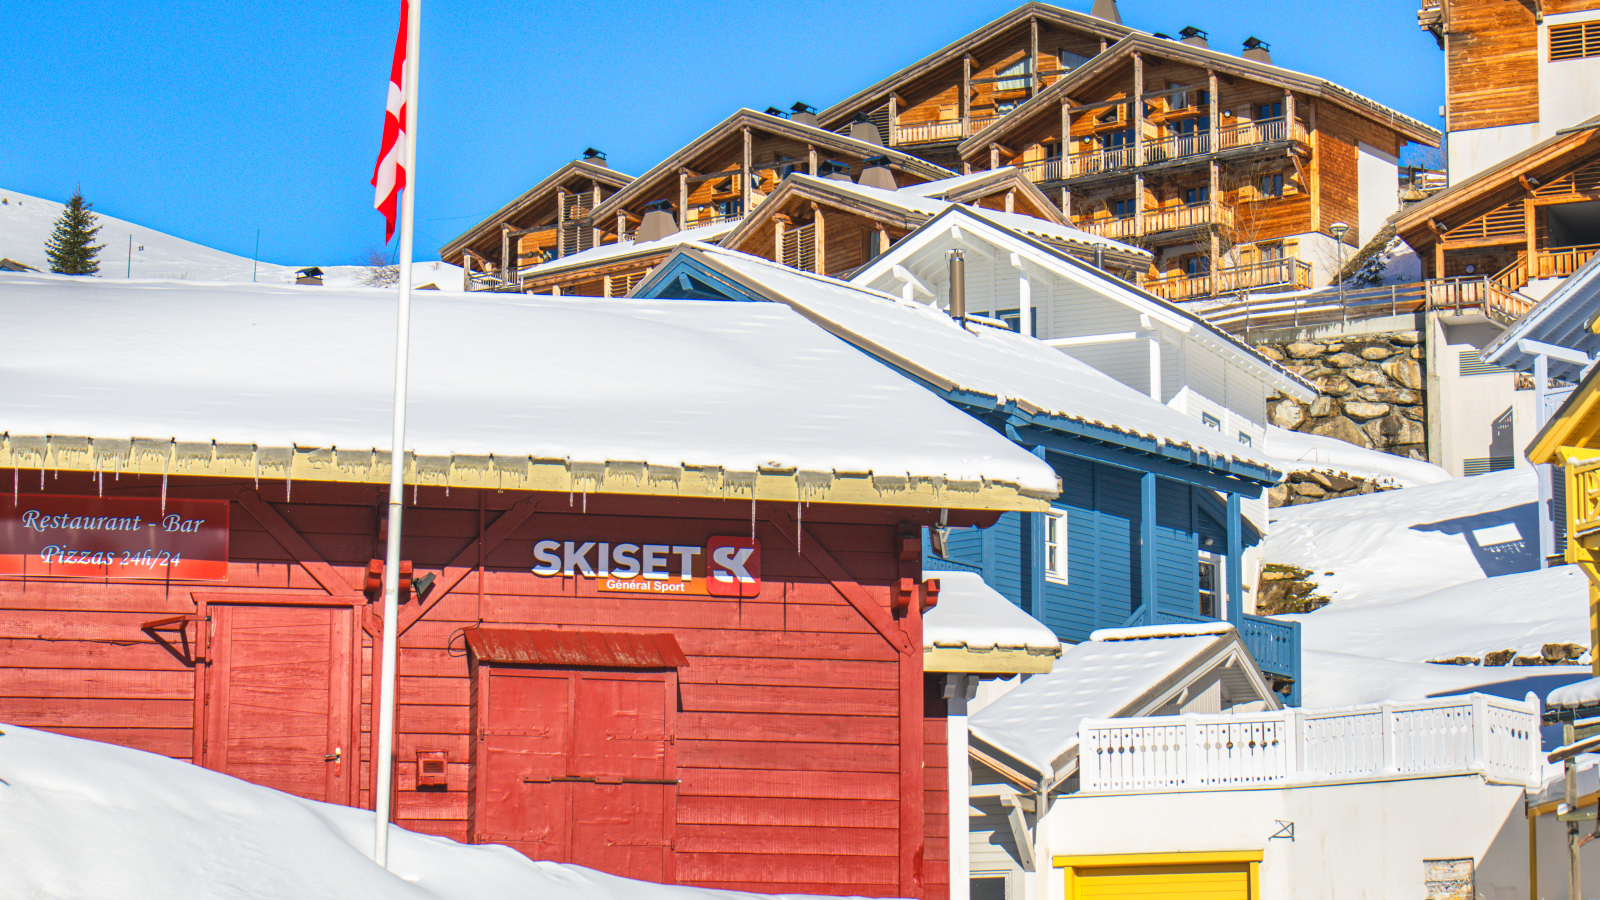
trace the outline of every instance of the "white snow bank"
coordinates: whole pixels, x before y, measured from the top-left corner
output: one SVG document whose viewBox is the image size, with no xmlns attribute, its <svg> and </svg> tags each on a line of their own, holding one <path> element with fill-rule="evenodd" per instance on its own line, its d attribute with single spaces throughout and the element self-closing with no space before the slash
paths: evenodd
<svg viewBox="0 0 1600 900">
<path fill-rule="evenodd" d="M 1273 528 L 1262 549 L 1265 561 L 1303 567 L 1335 603 L 1407 599 L 1445 587 L 1488 577 L 1537 569 L 1537 485 L 1534 469 L 1523 468 L 1402 489 L 1272 510 Z"/>
<path fill-rule="evenodd" d="M 1524 656 L 1537 656 L 1545 643 L 1589 644 L 1588 581 L 1575 565 L 1549 569 L 1470 581 L 1411 598 L 1380 600 L 1353 600 L 1333 604 L 1308 614 L 1277 617 L 1301 622 L 1303 647 L 1309 650 L 1326 650 L 1415 663 L 1463 655 L 1481 657 L 1494 650 L 1511 649 Z"/>
<path fill-rule="evenodd" d="M 260 262 L 198 244 L 143 226 L 94 211 L 101 227 L 96 239 L 103 247 L 98 256 L 101 279 L 162 279 L 280 284 L 294 283 L 296 271 L 312 264 L 288 265 Z M 64 204 L 0 188 L 0 258 L 9 258 L 43 271 L 49 271 L 44 245 Z M 443 291 L 461 288 L 462 269 L 444 262 L 415 262 L 413 268 L 417 285 L 435 283 Z M 368 268 L 357 266 L 322 266 L 326 287 L 360 287 Z"/>
<path fill-rule="evenodd" d="M 1475 691 L 1521 701 L 1529 691 L 1540 697 L 1561 686 L 1590 677 L 1589 666 L 1454 666 L 1389 660 L 1328 650 L 1303 650 L 1303 705 L 1309 709 L 1458 695 Z"/>
<path fill-rule="evenodd" d="M 668 467 L 708 466 L 743 472 L 769 468 L 1004 482 L 1050 496 L 1057 491 L 1058 476 L 1042 461 L 914 382 L 886 368 L 780 304 L 533 297 L 526 295 L 428 291 L 415 294 L 407 432 L 409 448 L 422 455 L 489 455 L 588 462 L 628 461 Z M 386 451 L 391 438 L 394 294 L 320 287 L 117 281 L 63 276 L 0 274 L 9 349 L 0 363 L 0 381 L 19 387 L 0 395 L 0 429 L 16 435 L 150 436 L 190 441 Z"/>
<path fill-rule="evenodd" d="M 1090 640 L 1103 642 L 1225 634 L 1235 630 L 1231 623 L 1223 621 L 1209 622 L 1177 623 L 1121 628 L 1097 629 L 1090 634 Z"/>
<path fill-rule="evenodd" d="M 1335 438 L 1292 431 L 1268 425 L 1265 452 L 1275 461 L 1276 467 L 1286 472 L 1323 472 L 1377 480 L 1382 483 L 1407 487 L 1444 482 L 1452 478 L 1448 471 L 1434 464 L 1360 447 Z"/>
<path fill-rule="evenodd" d="M 541 900 L 743 900 L 763 895 L 641 883 L 577 866 L 532 861 L 507 847 L 466 845 L 389 826 L 389 871 L 375 865 L 370 857 L 374 829 L 372 812 L 304 800 L 182 762 L 112 745 L 6 725 L 0 738 L 0 842 L 6 862 L 0 866 L 0 897 L 16 898 L 163 900 L 195 897 L 311 900 L 391 897 L 397 900 L 483 900 L 487 898 L 537 897 Z"/>
<path fill-rule="evenodd" d="M 924 648 L 943 647 L 966 647 L 970 649 L 1021 648 L 1061 652 L 1061 642 L 1047 626 L 1032 617 L 984 582 L 980 574 L 965 572 L 936 572 L 927 577 L 940 582 L 939 603 L 923 617 Z"/>
<path fill-rule="evenodd" d="M 1546 701 L 1547 708 L 1566 708 L 1570 709 L 1591 706 L 1600 705 L 1600 678 L 1592 678 L 1565 686 L 1550 693 Z"/>
</svg>

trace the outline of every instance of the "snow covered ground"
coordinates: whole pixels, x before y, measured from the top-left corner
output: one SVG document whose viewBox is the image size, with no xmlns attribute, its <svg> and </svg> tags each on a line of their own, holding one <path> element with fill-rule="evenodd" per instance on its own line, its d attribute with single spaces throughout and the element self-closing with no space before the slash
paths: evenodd
<svg viewBox="0 0 1600 900">
<path fill-rule="evenodd" d="M 178 900 L 204 898 L 471 900 L 534 897 L 544 900 L 745 900 L 763 895 L 636 882 L 577 866 L 532 861 L 507 847 L 466 845 L 390 826 L 390 869 L 381 868 L 371 861 L 372 812 L 304 800 L 186 763 L 126 748 L 0 724 L 0 844 L 5 862 L 0 867 L 0 897 L 64 900 Z"/>
<path fill-rule="evenodd" d="M 249 258 L 233 255 L 96 212 L 101 228 L 96 240 L 104 246 L 99 255 L 101 278 L 146 278 L 233 282 L 293 283 L 296 270 L 318 264 L 314 261 L 295 265 L 253 262 Z M 0 258 L 8 258 L 43 271 L 49 271 L 44 246 L 64 205 L 0 188 Z M 413 267 L 417 285 L 434 282 L 443 290 L 459 290 L 462 282 L 461 268 L 441 262 L 419 262 Z M 367 273 L 365 266 L 323 266 L 325 286 L 358 287 Z"/>
<path fill-rule="evenodd" d="M 1313 613 L 1282 617 L 1303 622 L 1305 705 L 1333 706 L 1461 693 L 1473 690 L 1519 699 L 1529 690 L 1543 698 L 1552 689 L 1588 676 L 1588 666 L 1458 666 L 1427 664 L 1425 660 L 1508 650 L 1534 657 L 1545 643 L 1589 644 L 1586 578 L 1574 567 L 1539 570 L 1537 542 L 1537 486 L 1534 471 L 1526 468 L 1275 510 L 1264 559 L 1307 569 L 1331 604 Z"/>
<path fill-rule="evenodd" d="M 1360 447 L 1335 438 L 1287 430 L 1268 424 L 1265 450 L 1280 470 L 1287 472 L 1304 472 L 1315 471 L 1373 479 L 1383 484 L 1404 487 L 1443 482 L 1452 477 L 1446 470 L 1433 464 Z"/>
</svg>

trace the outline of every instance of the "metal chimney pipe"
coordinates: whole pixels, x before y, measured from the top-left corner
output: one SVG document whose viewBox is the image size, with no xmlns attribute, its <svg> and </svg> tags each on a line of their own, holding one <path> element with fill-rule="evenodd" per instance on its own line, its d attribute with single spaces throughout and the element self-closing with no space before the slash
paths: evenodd
<svg viewBox="0 0 1600 900">
<path fill-rule="evenodd" d="M 950 284 L 948 312 L 951 317 L 958 320 L 964 320 L 966 315 L 964 262 L 964 251 L 959 249 L 949 250 L 949 276 Z"/>
<path fill-rule="evenodd" d="M 1105 270 L 1105 249 L 1104 245 L 1096 245 L 1094 251 L 1094 266 L 1103 271 Z"/>
</svg>

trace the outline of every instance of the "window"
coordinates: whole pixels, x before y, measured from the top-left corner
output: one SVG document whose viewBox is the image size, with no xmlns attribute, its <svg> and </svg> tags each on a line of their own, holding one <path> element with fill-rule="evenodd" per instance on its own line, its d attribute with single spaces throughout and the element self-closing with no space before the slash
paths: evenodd
<svg viewBox="0 0 1600 900">
<path fill-rule="evenodd" d="M 1133 133 L 1131 129 L 1124 129 L 1115 131 L 1106 132 L 1101 135 L 1102 144 L 1107 149 L 1119 149 L 1133 146 Z"/>
<path fill-rule="evenodd" d="M 1210 260 L 1206 257 L 1192 256 L 1185 258 L 1182 262 L 1183 269 L 1186 275 L 1191 278 L 1197 278 L 1210 274 Z"/>
<path fill-rule="evenodd" d="M 1258 187 L 1263 198 L 1282 198 L 1284 191 L 1284 179 L 1281 173 L 1262 175 Z"/>
<path fill-rule="evenodd" d="M 1256 120 L 1273 119 L 1282 118 L 1283 114 L 1283 102 L 1275 102 L 1256 105 Z"/>
<path fill-rule="evenodd" d="M 1261 244 L 1257 246 L 1257 251 L 1261 262 L 1266 262 L 1283 260 L 1286 256 L 1285 247 L 1282 243 L 1274 243 L 1270 244 Z"/>
<path fill-rule="evenodd" d="M 1218 594 L 1218 559 L 1214 554 L 1202 553 L 1199 560 L 1198 583 L 1198 611 L 1200 616 L 1212 619 L 1220 618 L 1221 605 Z"/>
<path fill-rule="evenodd" d="M 738 199 L 728 199 L 715 202 L 716 214 L 723 219 L 734 219 L 742 216 L 742 201 Z"/>
<path fill-rule="evenodd" d="M 1238 435 L 1240 443 L 1248 447 L 1253 445 L 1253 440 L 1249 434 L 1241 431 Z"/>
<path fill-rule="evenodd" d="M 1113 217 L 1119 219 L 1124 219 L 1133 218 L 1135 214 L 1134 200 L 1130 199 L 1123 199 L 1119 200 L 1112 200 L 1110 203 Z"/>
<path fill-rule="evenodd" d="M 1066 510 L 1053 508 L 1045 514 L 1044 523 L 1045 532 L 1044 541 L 1044 567 L 1047 580 L 1061 584 L 1068 584 L 1068 514 Z"/>
<path fill-rule="evenodd" d="M 996 100 L 995 105 L 996 115 L 1005 115 L 1013 111 L 1021 102 L 1019 99 L 1008 99 L 1004 100 Z"/>
<path fill-rule="evenodd" d="M 1013 331 L 1021 332 L 1021 313 L 1019 308 L 999 310 L 994 316 L 1005 323 Z M 1037 336 L 1037 317 L 1038 313 L 1036 308 L 1030 308 L 1031 327 L 1028 333 L 1032 336 Z"/>
<path fill-rule="evenodd" d="M 1205 89 L 1194 91 L 1185 91 L 1178 93 L 1169 94 L 1169 109 L 1176 111 L 1185 109 L 1205 107 L 1209 105 L 1209 92 Z M 1169 90 L 1181 87 L 1181 83 L 1169 81 L 1167 86 Z"/>
<path fill-rule="evenodd" d="M 1196 206 L 1208 204 L 1210 200 L 1209 186 L 1202 186 L 1185 189 L 1185 206 Z"/>
<path fill-rule="evenodd" d="M 1208 413 L 1202 413 L 1202 421 L 1204 425 L 1220 432 L 1221 430 L 1221 424 L 1218 418 Z"/>
<path fill-rule="evenodd" d="M 1000 79 L 995 85 L 995 91 L 1027 90 L 1031 85 L 1031 61 L 1029 57 L 1025 56 L 1016 62 L 998 71 L 996 76 Z"/>
<path fill-rule="evenodd" d="M 1107 108 L 1103 113 L 1096 116 L 1096 121 L 1103 124 L 1108 124 L 1120 120 L 1121 104 Z"/>
<path fill-rule="evenodd" d="M 1063 49 L 1059 51 L 1059 59 L 1060 65 L 1063 70 L 1073 70 L 1088 62 L 1091 57 L 1079 54 Z"/>
<path fill-rule="evenodd" d="M 1549 58 L 1551 62 L 1557 61 L 1600 56 L 1600 21 L 1555 25 L 1549 27 Z"/>
</svg>

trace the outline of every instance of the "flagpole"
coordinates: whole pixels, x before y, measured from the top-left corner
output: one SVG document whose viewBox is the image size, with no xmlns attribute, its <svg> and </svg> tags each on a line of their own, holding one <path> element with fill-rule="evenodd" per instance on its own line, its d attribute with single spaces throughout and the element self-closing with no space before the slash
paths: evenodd
<svg viewBox="0 0 1600 900">
<path fill-rule="evenodd" d="M 405 462 L 404 444 L 413 248 L 414 192 L 416 177 L 416 133 L 421 10 L 422 0 L 409 0 L 404 90 L 405 110 L 403 164 L 406 181 L 401 196 L 399 263 L 399 293 L 395 371 L 393 426 L 390 460 L 389 510 L 383 585 L 383 602 L 379 726 L 373 763 L 376 767 L 375 811 L 375 862 L 387 868 L 389 824 L 391 813 L 397 673 L 398 585 L 400 564 Z"/>
</svg>

